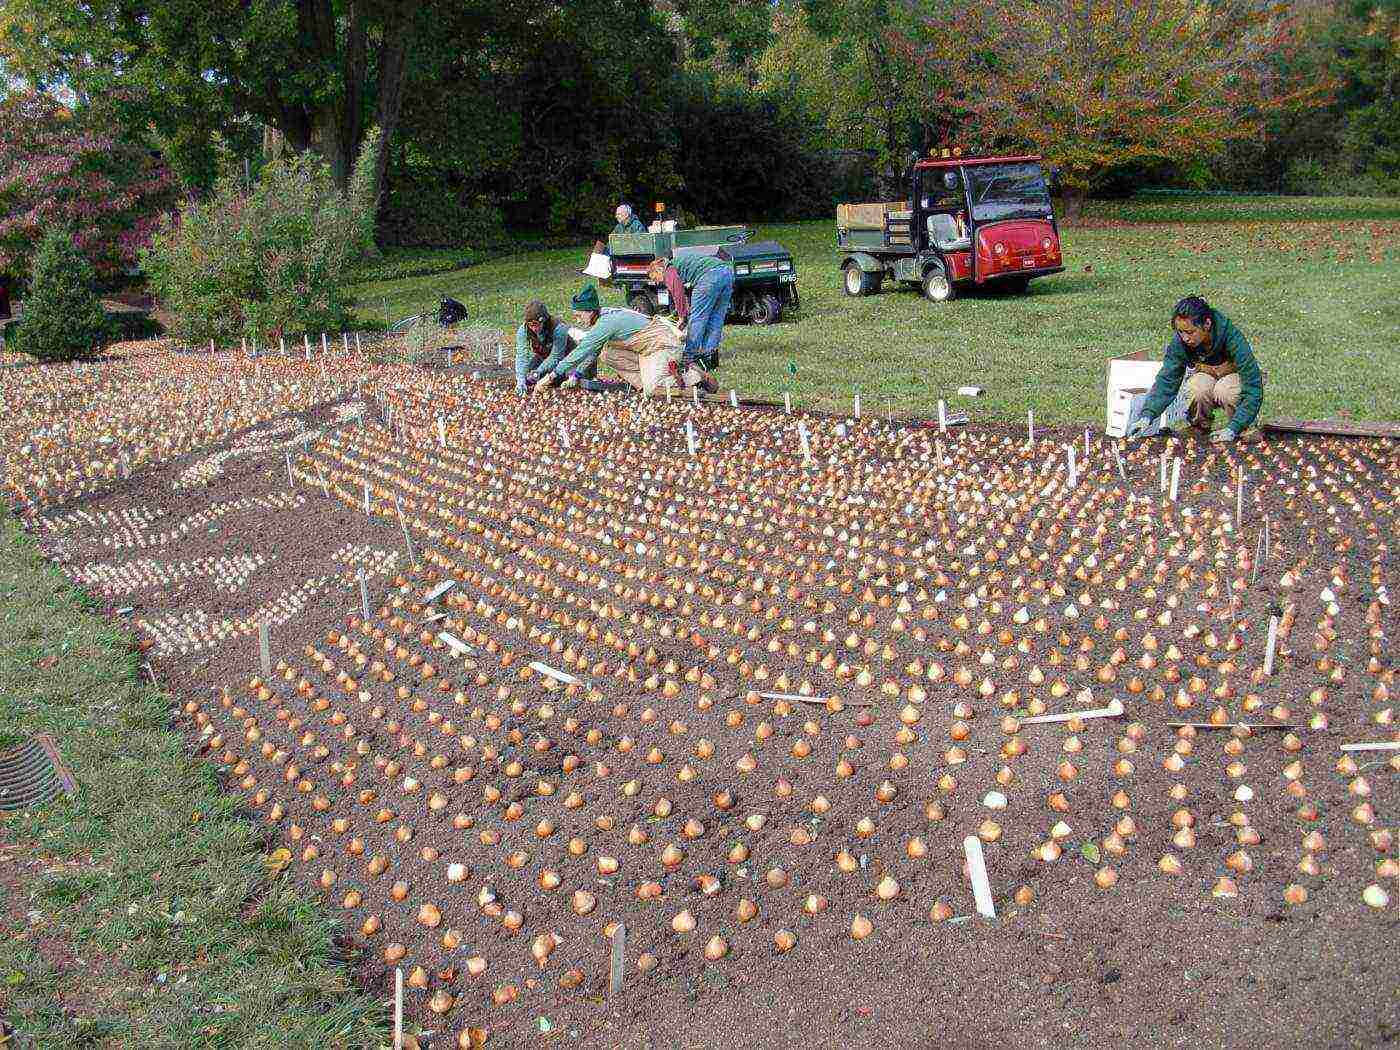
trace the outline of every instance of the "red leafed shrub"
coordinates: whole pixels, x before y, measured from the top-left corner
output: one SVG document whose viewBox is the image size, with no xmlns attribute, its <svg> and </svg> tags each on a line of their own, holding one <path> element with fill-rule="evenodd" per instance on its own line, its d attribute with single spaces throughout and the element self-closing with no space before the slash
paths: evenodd
<svg viewBox="0 0 1400 1050">
<path fill-rule="evenodd" d="M 151 151 L 116 134 L 96 114 L 72 112 L 47 94 L 32 92 L 0 100 L 0 278 L 26 279 L 36 247 L 47 230 L 57 227 L 73 230 L 75 245 L 89 261 L 100 280 L 110 281 L 130 268 L 155 229 L 159 216 L 176 205 L 179 186 Z"/>
</svg>

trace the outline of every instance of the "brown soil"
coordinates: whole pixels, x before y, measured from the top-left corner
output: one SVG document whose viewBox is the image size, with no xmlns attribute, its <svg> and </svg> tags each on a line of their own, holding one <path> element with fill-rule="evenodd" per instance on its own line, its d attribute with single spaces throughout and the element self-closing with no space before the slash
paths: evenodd
<svg viewBox="0 0 1400 1050">
<path fill-rule="evenodd" d="M 48 552 L 142 633 L 155 674 L 183 699 L 181 724 L 291 852 L 288 874 L 325 897 L 378 989 L 422 968 L 407 1011 L 432 1046 L 453 1046 L 469 1026 L 489 1030 L 489 1047 L 562 1040 L 583 1046 L 1042 1045 L 1375 1046 L 1400 1035 L 1400 982 L 1388 960 L 1400 922 L 1393 859 L 1400 761 L 1374 751 L 1339 769 L 1340 742 L 1394 739 L 1398 446 L 1378 440 L 1281 440 L 1223 450 L 1185 441 L 1179 503 L 1158 494 L 1158 442 L 1125 447 L 1126 485 L 1105 442 L 1094 441 L 1073 494 L 1062 489 L 1065 433 L 1046 433 L 1032 452 L 1017 429 L 977 425 L 956 434 L 808 416 L 817 462 L 805 468 L 787 415 L 560 393 L 524 402 L 466 374 L 382 369 L 372 374 L 370 427 L 341 422 L 327 409 L 273 420 L 30 521 Z M 998 918 L 976 919 L 963 861 L 963 836 L 982 833 Z M 1101 707 L 1118 698 L 1126 717 L 1044 725 L 1002 724 L 1003 717 Z M 627 987 L 608 1000 L 608 923 L 627 926 Z M 1174 733 L 1169 720 L 1302 725 L 1297 731 Z M 1282 607 L 1286 626 L 1274 675 L 1261 674 L 1267 617 Z M 308 422 L 332 427 L 294 460 L 290 487 L 282 447 Z M 270 617 L 274 674 L 259 673 L 255 623 Z M 1249 472 L 1244 528 L 1234 521 L 1234 468 Z M 355 569 L 367 567 L 373 616 L 361 623 Z M 840 706 L 762 699 L 759 691 L 840 698 Z M 583 680 L 565 687 L 528 667 L 534 660 Z M 1267 517 L 1272 551 L 1255 578 L 1253 558 Z M 1039 852 L 1060 820 L 1062 856 L 1048 863 Z M 1175 821 L 1193 823 L 1195 845 L 1174 844 Z M 1390 890 L 1385 910 L 1362 901 L 1370 885 Z M 686 455 L 686 417 L 702 439 L 698 457 Z M 456 585 L 428 609 L 423 596 L 446 578 Z M 436 637 L 442 630 L 470 647 L 462 657 Z M 418 560 L 408 563 L 396 496 Z M 891 900 L 876 895 L 886 874 L 899 884 Z"/>
</svg>

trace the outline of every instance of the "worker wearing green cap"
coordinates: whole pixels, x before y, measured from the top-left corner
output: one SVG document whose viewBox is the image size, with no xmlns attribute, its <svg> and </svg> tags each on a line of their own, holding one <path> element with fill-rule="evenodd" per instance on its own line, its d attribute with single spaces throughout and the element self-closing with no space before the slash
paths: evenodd
<svg viewBox="0 0 1400 1050">
<path fill-rule="evenodd" d="M 650 319 L 639 312 L 625 308 L 601 308 L 596 287 L 590 283 L 574 296 L 571 301 L 575 325 L 584 331 L 574 350 L 554 365 L 552 371 L 544 375 L 535 388 L 541 390 L 558 383 L 566 388 L 579 387 L 594 391 L 602 389 L 602 384 L 594 377 L 599 356 L 606 343 L 629 339 L 647 326 Z"/>
</svg>

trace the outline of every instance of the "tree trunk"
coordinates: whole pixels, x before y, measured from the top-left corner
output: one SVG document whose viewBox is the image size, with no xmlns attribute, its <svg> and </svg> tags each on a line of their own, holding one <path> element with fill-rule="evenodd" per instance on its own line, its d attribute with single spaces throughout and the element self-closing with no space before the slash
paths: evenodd
<svg viewBox="0 0 1400 1050">
<path fill-rule="evenodd" d="M 338 187 L 346 188 L 366 132 L 364 109 L 372 74 L 370 68 L 371 0 L 345 0 L 341 19 L 337 20 L 334 0 L 296 0 L 298 35 L 307 63 L 338 71 L 340 83 L 325 103 L 315 109 L 282 108 L 269 118 L 290 151 L 313 150 L 326 161 Z M 415 20 L 424 0 L 398 0 L 383 10 L 378 53 L 378 68 L 372 73 L 377 91 L 375 121 L 383 132 L 383 145 L 379 155 L 373 187 L 376 200 L 381 192 L 388 158 L 388 145 L 398 125 L 404 93 L 408 54 Z"/>
<path fill-rule="evenodd" d="M 376 123 L 382 134 L 373 183 L 373 198 L 377 204 L 381 194 L 388 163 L 390 146 L 399 120 L 402 104 L 407 68 L 408 51 L 412 24 L 421 0 L 401 0 L 386 18 L 379 66 Z"/>
<path fill-rule="evenodd" d="M 1076 221 L 1081 218 L 1087 196 L 1087 187 L 1067 184 L 1063 187 L 1062 198 L 1064 206 L 1064 219 L 1072 221 Z"/>
</svg>

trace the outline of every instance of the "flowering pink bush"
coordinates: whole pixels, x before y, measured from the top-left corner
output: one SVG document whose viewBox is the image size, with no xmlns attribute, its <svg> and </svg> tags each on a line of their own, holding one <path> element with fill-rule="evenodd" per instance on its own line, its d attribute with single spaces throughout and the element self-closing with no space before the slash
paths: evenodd
<svg viewBox="0 0 1400 1050">
<path fill-rule="evenodd" d="M 0 100 L 0 277 L 27 278 L 33 254 L 46 231 L 58 226 L 73 230 L 75 245 L 91 263 L 99 278 L 110 279 L 135 264 L 140 249 L 149 242 L 162 213 L 175 207 L 178 185 L 152 152 L 101 128 L 94 114 L 74 114 L 48 95 L 32 92 Z"/>
</svg>

